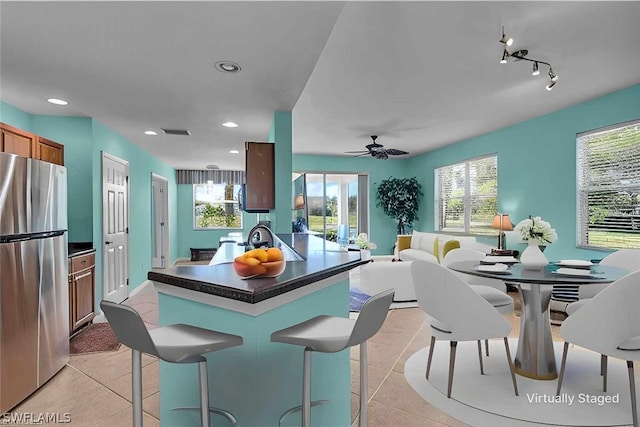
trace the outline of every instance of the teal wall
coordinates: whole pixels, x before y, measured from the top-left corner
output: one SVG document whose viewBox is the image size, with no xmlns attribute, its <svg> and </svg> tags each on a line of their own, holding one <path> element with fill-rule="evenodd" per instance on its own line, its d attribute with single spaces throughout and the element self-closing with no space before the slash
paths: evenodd
<svg viewBox="0 0 640 427">
<path fill-rule="evenodd" d="M 33 132 L 32 127 L 32 116 L 24 111 L 14 107 L 1 101 L 0 102 L 0 122 L 31 132 Z"/>
<path fill-rule="evenodd" d="M 96 303 L 102 299 L 103 280 L 102 271 L 102 177 L 101 156 L 103 151 L 129 162 L 130 182 L 130 259 L 129 266 L 130 290 L 134 289 L 146 280 L 147 273 L 151 268 L 151 172 L 165 177 L 168 181 L 169 203 L 170 263 L 178 257 L 178 239 L 177 190 L 175 170 L 118 134 L 91 118 L 83 117 L 32 115 L 0 101 L 0 121 L 45 137 L 64 145 L 65 164 L 68 174 L 68 238 L 70 242 L 91 241 L 96 249 Z"/>
<path fill-rule="evenodd" d="M 429 231 L 434 230 L 434 168 L 493 153 L 498 154 L 498 171 L 499 211 L 510 214 L 514 225 L 529 215 L 540 216 L 551 223 L 558 233 L 558 241 L 548 246 L 545 253 L 549 259 L 574 257 L 579 258 L 600 258 L 606 254 L 601 251 L 576 248 L 577 183 L 576 158 L 576 134 L 593 129 L 640 118 L 640 84 L 490 133 L 411 158 L 407 162 L 410 175 L 416 175 L 424 187 L 425 195 L 420 210 L 419 229 Z"/>
<path fill-rule="evenodd" d="M 64 145 L 64 162 L 67 169 L 68 183 L 68 225 L 69 231 L 68 238 L 69 242 L 82 242 L 93 241 L 93 211 L 91 201 L 93 189 L 92 182 L 92 164 L 90 160 L 92 152 L 92 119 L 84 117 L 50 116 L 33 115 L 33 132 L 44 137 L 60 143 Z"/>
<path fill-rule="evenodd" d="M 293 170 L 297 172 L 345 172 L 365 174 L 369 175 L 369 240 L 377 244 L 377 249 L 371 251 L 375 254 L 391 254 L 396 238 L 397 222 L 384 214 L 381 208 L 377 208 L 375 196 L 379 183 L 383 180 L 392 177 L 398 178 L 411 177 L 407 170 L 407 159 L 394 159 L 380 160 L 369 157 L 362 157 L 358 158 L 339 156 L 293 155 Z M 418 216 L 422 216 L 426 213 L 421 209 Z M 289 211 L 291 202 L 289 200 Z"/>
<path fill-rule="evenodd" d="M 178 251 L 177 231 L 177 190 L 175 170 L 151 155 L 147 152 L 97 121 L 93 120 L 92 133 L 93 139 L 92 158 L 92 180 L 94 189 L 92 202 L 94 215 L 93 226 L 93 241 L 98 250 L 96 256 L 96 274 L 102 284 L 102 225 L 102 152 L 112 155 L 129 162 L 129 196 L 130 204 L 129 267 L 130 289 L 132 290 L 146 280 L 147 274 L 151 267 L 151 176 L 152 172 L 165 177 L 168 181 L 169 205 L 170 255 L 170 263 L 176 259 Z M 102 287 L 95 292 L 101 295 Z"/>
</svg>

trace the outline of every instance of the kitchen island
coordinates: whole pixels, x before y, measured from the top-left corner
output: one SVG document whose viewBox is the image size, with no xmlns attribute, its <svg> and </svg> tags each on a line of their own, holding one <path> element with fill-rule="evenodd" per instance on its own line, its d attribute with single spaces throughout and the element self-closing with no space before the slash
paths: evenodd
<svg viewBox="0 0 640 427">
<path fill-rule="evenodd" d="M 210 405 L 233 412 L 240 426 L 277 426 L 279 417 L 288 409 L 302 403 L 302 367 L 303 349 L 296 346 L 270 342 L 272 332 L 322 314 L 347 317 L 349 297 L 348 271 L 362 264 L 359 252 L 341 252 L 336 244 L 308 234 L 290 234 L 276 236 L 301 256 L 299 261 L 288 261 L 284 272 L 277 278 L 240 279 L 234 272 L 231 254 L 238 252 L 233 243 L 224 243 L 217 253 L 213 265 L 180 266 L 149 272 L 148 277 L 156 286 L 159 296 L 159 325 L 186 323 L 242 336 L 244 341 L 242 346 L 208 354 L 210 390 Z M 350 426 L 350 376 L 349 349 L 333 354 L 313 354 L 312 400 L 331 399 L 330 403 L 316 407 L 311 411 L 314 425 Z M 162 426 L 198 425 L 198 409 L 171 411 L 175 407 L 198 407 L 197 367 L 176 365 L 162 362 L 160 366 L 160 413 Z M 282 426 L 300 424 L 300 413 L 296 412 L 284 418 Z M 213 415 L 212 424 L 220 421 L 217 415 Z"/>
</svg>

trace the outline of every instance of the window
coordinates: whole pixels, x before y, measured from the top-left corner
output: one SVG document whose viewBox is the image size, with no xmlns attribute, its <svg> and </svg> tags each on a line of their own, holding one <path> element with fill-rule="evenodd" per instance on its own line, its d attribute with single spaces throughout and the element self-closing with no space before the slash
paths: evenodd
<svg viewBox="0 0 640 427">
<path fill-rule="evenodd" d="M 582 133 L 577 136 L 578 168 L 578 245 L 584 247 L 607 248 L 640 248 L 640 120 Z"/>
<path fill-rule="evenodd" d="M 214 184 L 213 181 L 209 181 L 205 184 L 193 184 L 194 229 L 242 228 L 242 214 L 239 208 L 238 195 L 241 186 L 230 184 Z"/>
<path fill-rule="evenodd" d="M 436 198 L 435 227 L 438 231 L 493 235 L 496 231 L 491 228 L 493 219 L 497 211 L 497 155 L 491 155 L 435 169 L 435 192 Z"/>
</svg>

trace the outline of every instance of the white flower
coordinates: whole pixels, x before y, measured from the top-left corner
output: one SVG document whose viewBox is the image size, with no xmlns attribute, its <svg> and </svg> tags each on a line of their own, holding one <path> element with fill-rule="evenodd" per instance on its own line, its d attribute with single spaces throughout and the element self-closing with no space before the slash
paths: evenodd
<svg viewBox="0 0 640 427">
<path fill-rule="evenodd" d="M 376 244 L 368 241 L 368 237 L 366 233 L 360 233 L 357 237 L 355 241 L 355 242 L 360 249 L 375 249 L 377 248 Z"/>
<path fill-rule="evenodd" d="M 523 240 L 538 239 L 542 243 L 551 243 L 557 240 L 557 235 L 555 230 L 551 228 L 550 223 L 541 219 L 538 215 L 537 217 L 530 218 L 520 221 L 514 228 L 514 230 L 519 232 Z"/>
</svg>

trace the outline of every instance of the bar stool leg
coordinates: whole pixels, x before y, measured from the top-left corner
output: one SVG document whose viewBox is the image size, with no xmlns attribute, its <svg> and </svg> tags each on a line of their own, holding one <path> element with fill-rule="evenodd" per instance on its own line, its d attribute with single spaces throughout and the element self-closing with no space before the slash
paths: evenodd
<svg viewBox="0 0 640 427">
<path fill-rule="evenodd" d="M 367 385 L 368 381 L 367 374 L 368 374 L 367 363 L 367 341 L 360 344 L 360 406 L 359 427 L 366 427 L 367 423 L 367 411 L 368 393 L 368 389 Z"/>
<path fill-rule="evenodd" d="M 132 349 L 132 397 L 133 419 L 133 427 L 143 427 L 142 392 L 142 376 L 141 355 L 140 351 Z"/>
<path fill-rule="evenodd" d="M 310 427 L 311 423 L 310 419 L 311 417 L 311 354 L 312 350 L 308 347 L 304 349 L 303 372 L 303 389 L 302 422 L 302 427 Z"/>
<path fill-rule="evenodd" d="M 201 419 L 202 427 L 210 427 L 209 403 L 208 396 L 208 378 L 207 363 L 206 358 L 202 361 L 198 362 L 199 371 L 200 391 L 200 401 Z"/>
</svg>

